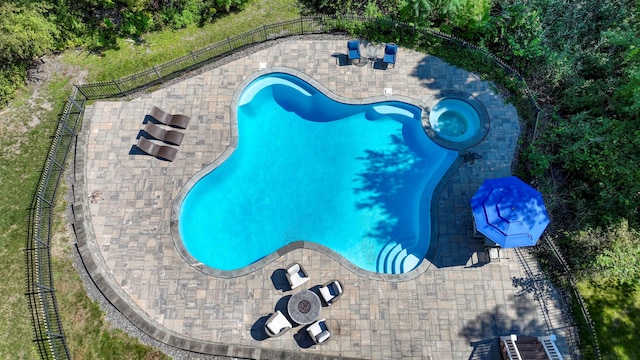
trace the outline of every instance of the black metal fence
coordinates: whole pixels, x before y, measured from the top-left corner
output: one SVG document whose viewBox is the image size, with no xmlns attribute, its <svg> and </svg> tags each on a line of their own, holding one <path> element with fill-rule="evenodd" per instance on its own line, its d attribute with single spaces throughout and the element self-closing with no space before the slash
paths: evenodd
<svg viewBox="0 0 640 360">
<path fill-rule="evenodd" d="M 301 18 L 263 26 L 191 52 L 186 55 L 120 79 L 110 81 L 79 85 L 77 86 L 78 90 L 87 100 L 126 96 L 130 94 L 170 80 L 186 72 L 253 45 L 275 39 L 297 35 L 325 33 L 335 30 L 319 17 L 314 18 Z"/>
<path fill-rule="evenodd" d="M 552 274 L 553 279 L 556 284 L 562 287 L 565 291 L 561 293 L 564 303 L 573 307 L 574 321 L 572 324 L 567 324 L 567 326 L 576 327 L 583 330 L 580 338 L 572 339 L 568 339 L 569 343 L 575 343 L 577 347 L 581 350 L 583 357 L 598 359 L 602 358 L 598 342 L 594 324 L 584 300 L 577 288 L 577 283 L 569 266 L 552 238 L 546 235 L 544 235 L 536 249 L 539 254 L 538 258 L 543 259 L 544 265 L 548 273 Z M 581 316 L 575 317 L 577 311 Z M 572 309 L 566 309 L 568 312 Z"/>
<path fill-rule="evenodd" d="M 262 26 L 197 50 L 175 59 L 120 79 L 75 86 L 60 117 L 59 123 L 43 168 L 42 176 L 32 202 L 26 248 L 27 290 L 34 328 L 34 339 L 42 359 L 69 359 L 70 355 L 62 327 L 56 301 L 51 268 L 50 244 L 55 198 L 69 152 L 72 147 L 81 124 L 84 105 L 87 100 L 121 97 L 145 90 L 173 79 L 202 66 L 246 48 L 264 42 L 297 35 L 328 33 L 344 33 L 359 34 L 364 38 L 376 35 L 389 37 L 402 45 L 424 49 L 424 46 L 438 42 L 444 46 L 451 46 L 473 52 L 517 79 L 516 87 L 521 93 L 515 95 L 521 99 L 518 109 L 520 114 L 535 124 L 538 120 L 540 109 L 532 93 L 528 90 L 522 76 L 504 61 L 485 50 L 454 36 L 386 19 L 374 19 L 362 17 L 304 17 L 297 19 Z M 592 323 L 586 312 L 587 324 Z"/>
<path fill-rule="evenodd" d="M 55 199 L 64 170 L 68 155 L 75 143 L 76 133 L 81 124 L 84 105 L 84 100 L 76 100 L 77 91 L 74 87 L 71 93 L 60 118 L 45 162 L 39 183 L 31 204 L 26 249 L 26 282 L 27 293 L 34 331 L 34 341 L 42 359 L 70 359 L 70 354 L 66 342 L 58 310 L 53 283 L 50 244 L 54 217 Z"/>
</svg>

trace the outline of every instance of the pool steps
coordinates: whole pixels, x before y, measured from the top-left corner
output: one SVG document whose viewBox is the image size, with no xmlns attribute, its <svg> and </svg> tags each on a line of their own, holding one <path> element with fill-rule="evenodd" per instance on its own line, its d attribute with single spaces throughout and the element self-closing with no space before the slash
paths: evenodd
<svg viewBox="0 0 640 360">
<path fill-rule="evenodd" d="M 407 249 L 403 248 L 402 248 L 400 252 L 397 253 L 393 260 L 393 273 L 402 273 L 402 261 L 406 258 L 407 254 Z"/>
<path fill-rule="evenodd" d="M 393 247 L 397 245 L 397 241 L 391 240 L 385 245 L 378 256 L 376 270 L 379 272 L 385 272 L 385 266 L 387 259 L 389 253 Z"/>
<path fill-rule="evenodd" d="M 398 274 L 407 272 L 413 269 L 422 261 L 410 251 L 416 241 L 406 241 L 398 242 L 394 240 L 390 240 L 383 248 L 379 255 L 377 263 L 377 271 L 385 273 Z"/>
<path fill-rule="evenodd" d="M 410 253 L 402 260 L 402 266 L 403 272 L 407 272 L 412 270 L 416 268 L 420 263 L 422 259 L 421 259 Z"/>
</svg>

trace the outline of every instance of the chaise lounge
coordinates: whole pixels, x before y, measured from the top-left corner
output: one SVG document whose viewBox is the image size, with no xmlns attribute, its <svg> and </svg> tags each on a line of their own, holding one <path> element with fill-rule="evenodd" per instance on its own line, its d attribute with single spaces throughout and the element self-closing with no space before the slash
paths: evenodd
<svg viewBox="0 0 640 360">
<path fill-rule="evenodd" d="M 290 329 L 292 328 L 292 325 L 282 313 L 278 310 L 272 314 L 267 320 L 265 324 L 265 331 L 269 337 L 277 337 L 282 335 Z"/>
<path fill-rule="evenodd" d="M 144 131 L 156 139 L 174 145 L 180 145 L 184 137 L 184 134 L 178 131 L 172 130 L 167 130 L 163 129 L 155 124 L 151 122 L 147 122 L 145 126 Z"/>
<path fill-rule="evenodd" d="M 149 115 L 159 122 L 172 127 L 176 127 L 184 129 L 186 128 L 189 122 L 190 118 L 187 116 L 180 114 L 171 114 L 166 112 L 155 106 L 154 105 Z"/>
<path fill-rule="evenodd" d="M 310 280 L 310 279 L 300 264 L 296 263 L 292 263 L 286 270 L 286 276 L 292 290 Z"/>
<path fill-rule="evenodd" d="M 177 153 L 177 149 L 169 146 L 158 145 L 143 137 L 140 137 L 136 146 L 141 150 L 148 154 L 157 157 L 155 158 L 165 159 L 169 161 L 173 161 Z"/>
</svg>

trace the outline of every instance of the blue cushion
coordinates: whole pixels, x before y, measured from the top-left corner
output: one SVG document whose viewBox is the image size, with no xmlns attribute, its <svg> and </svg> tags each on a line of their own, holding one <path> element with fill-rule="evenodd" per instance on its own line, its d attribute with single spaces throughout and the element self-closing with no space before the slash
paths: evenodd
<svg viewBox="0 0 640 360">
<path fill-rule="evenodd" d="M 348 43 L 348 58 L 351 59 L 359 59 L 360 57 L 360 46 L 359 41 L 355 40 L 350 40 Z"/>
<path fill-rule="evenodd" d="M 394 64 L 395 62 L 398 46 L 394 44 L 387 44 L 385 47 L 385 53 L 383 58 L 383 62 L 387 63 L 391 63 Z"/>
</svg>

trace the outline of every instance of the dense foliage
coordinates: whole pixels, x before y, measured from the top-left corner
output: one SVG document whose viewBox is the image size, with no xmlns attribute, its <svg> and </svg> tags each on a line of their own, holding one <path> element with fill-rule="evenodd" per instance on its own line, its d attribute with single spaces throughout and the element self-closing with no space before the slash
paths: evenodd
<svg viewBox="0 0 640 360">
<path fill-rule="evenodd" d="M 566 230 L 556 233 L 575 268 L 588 278 L 613 284 L 640 285 L 640 211 L 640 118 L 640 3 L 632 0 L 495 0 L 491 3 L 444 0 L 403 0 L 398 3 L 397 11 L 387 11 L 392 6 L 384 1 L 366 3 L 364 14 L 374 15 L 386 12 L 388 16 L 412 23 L 446 30 L 477 44 L 502 58 L 522 73 L 544 111 L 538 120 L 532 119 L 524 130 L 518 174 L 539 184 L 547 195 L 553 218 L 554 228 Z M 466 68 L 486 73 L 493 72 L 483 61 L 472 56 L 452 56 L 449 60 Z M 364 5 L 354 6 L 356 0 L 342 0 L 342 8 L 356 11 Z M 442 57 L 447 57 L 446 51 L 431 48 Z M 399 34 L 397 40 L 409 39 L 410 34 Z M 503 77 L 501 83 L 509 88 L 510 80 Z M 327 10 L 326 3 L 321 2 L 318 10 Z M 375 6 L 386 11 L 371 11 Z"/>
<path fill-rule="evenodd" d="M 640 285 L 640 237 L 637 230 L 640 226 L 640 168 L 637 160 L 640 156 L 640 50 L 639 3 L 632 1 L 600 0 L 596 1 L 542 0 L 515 1 L 504 0 L 495 2 L 487 36 L 482 39 L 485 46 L 507 59 L 524 73 L 540 102 L 547 107 L 546 116 L 539 121 L 535 138 L 521 155 L 523 174 L 548 185 L 556 227 L 568 230 L 558 234 L 569 259 L 582 274 L 601 283 Z"/>
<path fill-rule="evenodd" d="M 137 39 L 144 33 L 164 28 L 178 29 L 194 23 L 200 24 L 209 21 L 222 14 L 241 9 L 249 0 L 57 0 L 53 1 L 37 0 L 26 1 L 16 0 L 0 1 L 0 109 L 25 82 L 27 69 L 34 59 L 54 50 L 60 50 L 73 46 L 82 46 L 99 51 L 117 46 L 116 37 L 129 37 Z"/>
<path fill-rule="evenodd" d="M 55 44 L 55 39 L 59 34 L 55 26 L 42 15 L 46 7 L 35 4 L 20 7 L 11 3 L 5 2 L 0 5 L 0 108 L 3 104 L 3 99 L 7 99 L 13 95 L 17 88 L 16 84 L 24 83 L 26 69 L 32 58 L 39 56 L 53 49 Z"/>
</svg>

